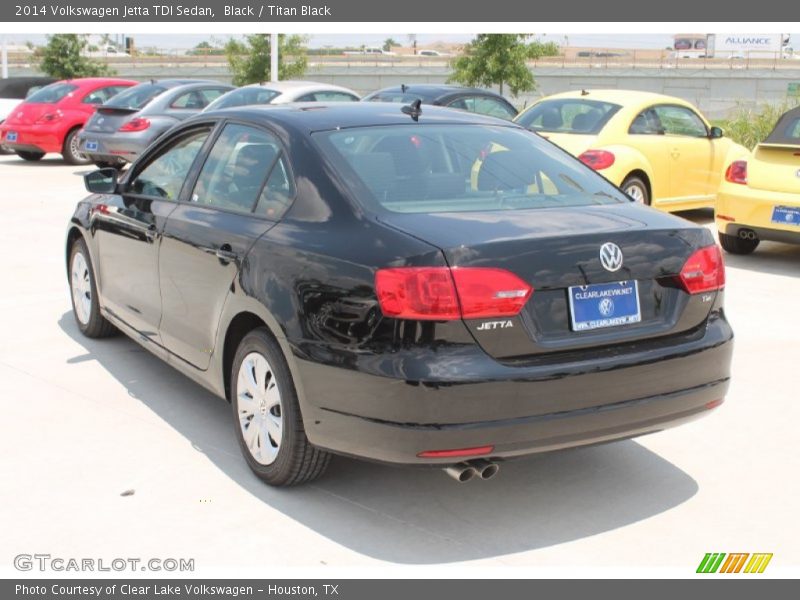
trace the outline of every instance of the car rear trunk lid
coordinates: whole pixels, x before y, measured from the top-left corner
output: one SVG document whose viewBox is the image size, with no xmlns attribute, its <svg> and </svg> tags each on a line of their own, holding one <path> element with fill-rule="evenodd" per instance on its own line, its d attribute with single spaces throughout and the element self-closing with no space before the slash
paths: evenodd
<svg viewBox="0 0 800 600">
<path fill-rule="evenodd" d="M 752 157 L 748 162 L 748 186 L 755 189 L 789 193 L 800 193 L 800 146 L 776 145 L 761 144 L 756 149 Z"/>
</svg>

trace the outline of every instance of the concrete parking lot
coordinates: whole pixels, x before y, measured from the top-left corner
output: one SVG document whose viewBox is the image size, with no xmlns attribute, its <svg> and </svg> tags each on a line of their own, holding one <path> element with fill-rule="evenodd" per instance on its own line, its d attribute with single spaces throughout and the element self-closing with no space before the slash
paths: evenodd
<svg viewBox="0 0 800 600">
<path fill-rule="evenodd" d="M 727 310 L 737 336 L 731 391 L 725 403 L 710 416 L 680 428 L 631 441 L 555 453 L 504 463 L 496 479 L 458 484 L 437 470 L 407 470 L 336 457 L 328 474 L 313 485 L 287 490 L 270 489 L 250 474 L 235 442 L 228 405 L 182 376 L 124 336 L 98 341 L 82 338 L 71 316 L 64 257 L 64 230 L 76 202 L 85 194 L 79 174 L 85 170 L 49 156 L 40 163 L 26 163 L 13 156 L 0 156 L 0 229 L 3 243 L 0 304 L 2 343 L 0 350 L 0 572 L 13 574 L 12 559 L 19 553 L 45 553 L 67 557 L 190 557 L 196 560 L 197 576 L 228 568 L 243 568 L 264 576 L 276 575 L 275 568 L 302 567 L 305 574 L 327 573 L 372 576 L 399 565 L 405 573 L 529 576 L 551 568 L 612 567 L 626 573 L 663 568 L 670 574 L 690 576 L 706 552 L 774 552 L 768 573 L 799 572 L 798 510 L 800 506 L 800 379 L 800 247 L 765 243 L 752 257 L 727 257 Z M 699 211 L 686 216 L 713 228 L 710 212 Z"/>
</svg>

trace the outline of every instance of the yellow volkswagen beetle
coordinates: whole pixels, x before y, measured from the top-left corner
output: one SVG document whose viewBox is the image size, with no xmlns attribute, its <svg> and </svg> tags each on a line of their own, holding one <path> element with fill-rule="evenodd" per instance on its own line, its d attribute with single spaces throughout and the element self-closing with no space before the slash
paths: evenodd
<svg viewBox="0 0 800 600">
<path fill-rule="evenodd" d="M 724 137 L 721 128 L 711 126 L 693 105 L 678 98 L 646 92 L 622 90 L 584 90 L 553 95 L 540 100 L 516 117 L 515 121 L 547 138 L 595 169 L 635 200 L 668 211 L 676 211 L 713 206 L 725 166 L 747 154 L 747 149 Z"/>
<path fill-rule="evenodd" d="M 800 243 L 800 106 L 787 112 L 780 118 L 771 134 L 745 159 L 732 161 L 727 167 L 724 179 L 720 186 L 715 214 L 720 243 L 726 251 L 736 254 L 748 254 L 754 251 L 761 240 L 795 243 Z"/>
</svg>

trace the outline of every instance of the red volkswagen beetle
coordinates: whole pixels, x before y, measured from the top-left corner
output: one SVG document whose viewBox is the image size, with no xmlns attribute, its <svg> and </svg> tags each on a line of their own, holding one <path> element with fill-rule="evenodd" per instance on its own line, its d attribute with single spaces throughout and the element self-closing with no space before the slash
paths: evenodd
<svg viewBox="0 0 800 600">
<path fill-rule="evenodd" d="M 59 81 L 41 88 L 12 110 L 0 127 L 0 143 L 15 152 L 24 160 L 39 161 L 46 153 L 53 152 L 62 154 L 65 161 L 71 164 L 87 164 L 91 161 L 78 152 L 77 134 L 98 106 L 122 90 L 138 83 L 132 80 L 113 78 L 82 78 Z"/>
</svg>

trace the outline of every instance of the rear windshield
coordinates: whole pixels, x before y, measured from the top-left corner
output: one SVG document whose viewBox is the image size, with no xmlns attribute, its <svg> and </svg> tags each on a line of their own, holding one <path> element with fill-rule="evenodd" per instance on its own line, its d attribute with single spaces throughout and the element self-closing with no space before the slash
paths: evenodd
<svg viewBox="0 0 800 600">
<path fill-rule="evenodd" d="M 72 92 L 76 90 L 78 86 L 68 83 L 55 83 L 44 87 L 29 96 L 25 101 L 33 103 L 56 103 L 60 101 Z"/>
<path fill-rule="evenodd" d="M 246 87 L 234 90 L 225 94 L 210 104 L 206 110 L 213 110 L 240 106 L 269 104 L 275 98 L 281 94 L 277 91 L 259 87 Z"/>
<path fill-rule="evenodd" d="M 314 134 L 322 149 L 349 179 L 355 195 L 369 208 L 404 213 L 426 213 L 507 210 L 603 204 L 630 201 L 604 179 L 565 152 L 526 130 L 514 127 L 475 125 L 426 125 L 419 124 L 355 128 Z"/>
<path fill-rule="evenodd" d="M 137 109 L 142 109 L 153 99 L 160 94 L 164 92 L 167 88 L 156 84 L 144 83 L 127 89 L 116 95 L 102 106 L 112 108 Z"/>
<path fill-rule="evenodd" d="M 622 106 L 602 101 L 569 98 L 548 100 L 540 102 L 524 113 L 517 119 L 518 123 L 534 131 L 593 135 L 599 133 L 608 121 Z"/>
</svg>

